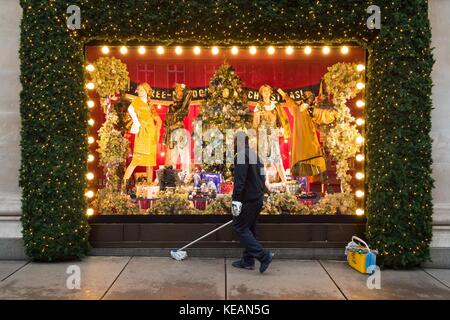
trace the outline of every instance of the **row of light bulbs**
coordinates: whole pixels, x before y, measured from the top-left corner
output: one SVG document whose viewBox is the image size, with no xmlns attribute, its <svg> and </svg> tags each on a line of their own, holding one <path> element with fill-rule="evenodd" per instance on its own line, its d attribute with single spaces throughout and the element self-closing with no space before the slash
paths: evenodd
<svg viewBox="0 0 450 320">
<path fill-rule="evenodd" d="M 251 55 L 256 55 L 259 49 L 255 46 L 251 46 L 247 49 Z M 265 49 L 269 55 L 274 55 L 276 52 L 276 48 L 273 46 L 269 46 Z M 324 46 L 320 48 L 324 55 L 328 55 L 331 51 L 331 46 Z M 183 46 L 176 46 L 174 49 L 175 54 L 179 55 L 183 54 L 184 50 Z M 209 49 L 213 55 L 219 55 L 221 48 L 214 46 Z M 345 55 L 350 52 L 350 48 L 347 46 L 340 46 L 340 53 Z M 162 46 L 158 46 L 156 49 L 156 54 L 162 55 L 166 52 L 166 48 Z M 286 46 L 284 50 L 287 55 L 292 55 L 294 52 L 294 47 L 290 46 Z M 200 55 L 202 51 L 202 47 L 196 46 L 191 49 L 195 55 Z M 236 55 L 240 52 L 240 48 L 236 46 L 232 46 L 229 50 L 230 50 L 231 54 Z M 309 55 L 313 52 L 313 48 L 311 46 L 307 46 L 303 48 L 304 54 Z M 122 55 L 126 55 L 129 50 L 127 46 L 120 46 L 119 51 Z M 101 49 L 102 54 L 107 55 L 111 51 L 109 46 L 103 46 Z M 147 52 L 147 48 L 143 46 L 138 46 L 138 53 L 143 55 Z"/>
<path fill-rule="evenodd" d="M 355 191 L 355 196 L 360 199 L 363 199 L 365 196 L 365 192 L 359 189 Z M 364 172 L 356 172 L 354 177 L 358 180 L 364 180 L 365 176 Z M 360 99 L 356 101 L 356 107 L 361 109 L 365 107 L 365 101 Z M 357 162 L 364 162 L 365 158 L 364 154 L 360 153 L 361 154 L 357 154 L 355 158 Z M 362 118 L 356 118 L 356 126 L 362 126 L 365 124 L 365 120 Z M 363 208 L 357 208 L 355 212 L 357 216 L 363 216 L 365 212 Z M 363 136 L 359 136 L 355 139 L 357 144 L 362 145 L 365 140 Z M 358 90 L 362 90 L 365 88 L 365 84 L 363 82 L 359 82 L 355 85 Z M 356 68 L 359 73 L 365 70 L 365 66 L 362 64 L 357 64 Z"/>
</svg>

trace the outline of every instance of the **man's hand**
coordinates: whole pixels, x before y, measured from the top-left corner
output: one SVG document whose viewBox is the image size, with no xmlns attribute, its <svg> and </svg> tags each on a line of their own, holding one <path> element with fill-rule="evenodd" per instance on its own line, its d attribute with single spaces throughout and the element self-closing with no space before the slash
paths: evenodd
<svg viewBox="0 0 450 320">
<path fill-rule="evenodd" d="M 242 202 L 236 201 L 232 201 L 231 212 L 233 216 L 237 216 L 236 217 L 240 215 L 242 208 Z"/>
</svg>

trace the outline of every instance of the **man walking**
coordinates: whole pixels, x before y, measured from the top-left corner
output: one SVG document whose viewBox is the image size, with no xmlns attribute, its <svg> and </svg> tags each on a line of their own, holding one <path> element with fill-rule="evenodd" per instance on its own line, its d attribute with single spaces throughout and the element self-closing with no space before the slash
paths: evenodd
<svg viewBox="0 0 450 320">
<path fill-rule="evenodd" d="M 234 188 L 232 196 L 233 227 L 245 249 L 242 258 L 232 263 L 233 267 L 253 270 L 255 266 L 255 259 L 260 262 L 260 272 L 264 273 L 267 269 L 272 261 L 273 254 L 269 251 L 264 249 L 257 240 L 255 232 L 257 220 L 263 205 L 264 192 L 268 190 L 265 183 L 264 167 L 256 153 L 249 146 L 249 137 L 243 132 L 238 132 L 235 137 L 234 178 Z"/>
</svg>

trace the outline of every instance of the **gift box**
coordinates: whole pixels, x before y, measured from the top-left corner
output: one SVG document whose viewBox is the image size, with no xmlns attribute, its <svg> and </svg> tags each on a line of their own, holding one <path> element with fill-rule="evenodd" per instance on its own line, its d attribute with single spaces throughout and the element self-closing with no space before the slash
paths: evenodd
<svg viewBox="0 0 450 320">
<path fill-rule="evenodd" d="M 300 191 L 302 189 L 307 192 L 311 191 L 309 189 L 309 184 L 308 177 L 296 177 L 296 180 L 299 186 Z"/>
<path fill-rule="evenodd" d="M 201 179 L 207 183 L 211 180 L 213 181 L 215 185 L 217 190 L 220 190 L 220 185 L 222 182 L 222 175 L 219 173 L 214 173 L 202 172 L 201 177 Z"/>
<path fill-rule="evenodd" d="M 221 182 L 219 192 L 223 194 L 229 194 L 233 192 L 233 182 L 231 181 L 226 181 L 222 183 Z"/>
<path fill-rule="evenodd" d="M 160 169 L 156 171 L 156 172 L 159 184 L 160 190 L 166 190 L 166 188 L 174 188 L 179 185 L 181 184 L 180 178 L 178 174 L 180 170 L 170 169 Z"/>
<path fill-rule="evenodd" d="M 145 187 L 146 193 L 146 198 L 149 199 L 153 199 L 157 198 L 160 190 L 160 187 L 158 186 L 147 186 Z"/>
<path fill-rule="evenodd" d="M 295 194 L 294 195 L 298 193 L 300 189 L 300 185 L 295 181 L 287 183 L 286 184 L 286 191 L 291 194 Z"/>
</svg>

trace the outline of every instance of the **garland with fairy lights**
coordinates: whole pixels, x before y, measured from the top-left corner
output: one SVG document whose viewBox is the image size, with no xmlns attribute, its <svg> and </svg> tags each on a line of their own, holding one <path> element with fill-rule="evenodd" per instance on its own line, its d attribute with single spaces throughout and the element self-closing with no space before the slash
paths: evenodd
<svg viewBox="0 0 450 320">
<path fill-rule="evenodd" d="M 426 0 L 380 0 L 376 3 L 381 9 L 381 30 L 368 30 L 366 23 L 368 16 L 366 9 L 373 2 L 368 0 L 288 1 L 239 0 L 231 1 L 158 1 L 144 0 L 140 1 L 78 0 L 77 4 L 81 10 L 81 30 L 69 30 L 66 25 L 67 0 L 44 1 L 21 0 L 23 15 L 21 26 L 21 118 L 21 145 L 22 159 L 20 182 L 23 192 L 23 234 L 27 254 L 35 260 L 52 260 L 80 257 L 87 253 L 89 228 L 86 215 L 88 208 L 85 191 L 93 183 L 88 181 L 86 159 L 93 160 L 88 154 L 88 107 L 95 106 L 90 101 L 86 107 L 84 45 L 93 40 L 124 45 L 139 44 L 169 46 L 175 45 L 224 46 L 288 46 L 357 44 L 368 49 L 366 97 L 366 154 L 359 159 L 366 160 L 366 195 L 367 236 L 371 246 L 380 250 L 379 260 L 382 264 L 398 267 L 414 266 L 428 259 L 432 216 L 431 140 L 429 135 L 431 124 L 431 72 L 433 60 L 430 44 L 431 35 Z"/>
</svg>

